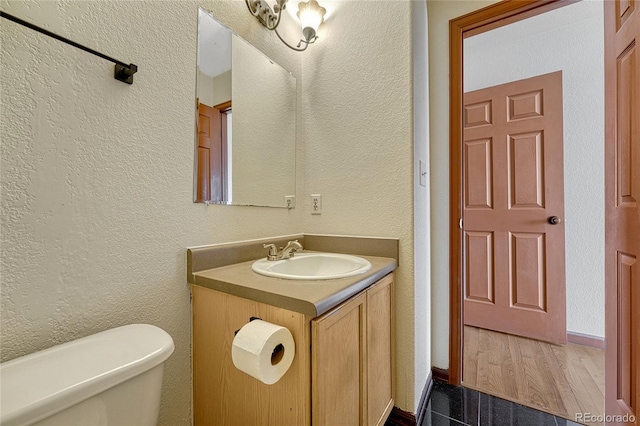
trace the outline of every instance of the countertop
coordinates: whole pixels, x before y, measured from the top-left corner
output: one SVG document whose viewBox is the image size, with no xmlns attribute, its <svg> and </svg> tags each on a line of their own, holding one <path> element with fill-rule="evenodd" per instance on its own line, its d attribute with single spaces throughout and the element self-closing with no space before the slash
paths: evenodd
<svg viewBox="0 0 640 426">
<path fill-rule="evenodd" d="M 292 280 L 269 277 L 261 275 L 252 271 L 251 266 L 255 260 L 248 261 L 200 271 L 193 273 L 191 282 L 196 285 L 289 310 L 316 317 L 326 312 L 370 286 L 386 275 L 395 270 L 398 264 L 395 258 L 357 255 L 368 260 L 372 265 L 371 269 L 365 273 L 347 278 L 324 280 Z"/>
</svg>

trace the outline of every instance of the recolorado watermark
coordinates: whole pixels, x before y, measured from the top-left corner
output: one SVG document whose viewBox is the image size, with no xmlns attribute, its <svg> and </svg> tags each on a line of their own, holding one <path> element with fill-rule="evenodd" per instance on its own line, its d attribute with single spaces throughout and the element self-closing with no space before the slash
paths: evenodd
<svg viewBox="0 0 640 426">
<path fill-rule="evenodd" d="M 576 413 L 575 418 L 575 422 L 590 423 L 632 423 L 636 421 L 636 417 L 632 414 L 616 415 L 598 415 L 590 413 Z"/>
</svg>

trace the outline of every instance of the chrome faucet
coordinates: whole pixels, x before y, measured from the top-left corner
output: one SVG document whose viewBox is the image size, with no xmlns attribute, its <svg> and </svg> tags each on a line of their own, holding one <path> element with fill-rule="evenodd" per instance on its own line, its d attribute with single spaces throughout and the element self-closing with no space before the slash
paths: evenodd
<svg viewBox="0 0 640 426">
<path fill-rule="evenodd" d="M 292 241 L 289 241 L 285 247 L 285 248 L 281 250 L 280 254 L 280 258 L 283 259 L 287 259 L 293 257 L 295 252 L 298 250 L 303 250 L 303 248 L 301 244 L 296 240 Z"/>
<path fill-rule="evenodd" d="M 267 260 L 275 261 L 278 260 L 288 259 L 294 256 L 294 252 L 298 250 L 303 250 L 302 245 L 296 240 L 292 241 L 289 241 L 285 247 L 278 250 L 274 244 L 263 244 L 263 247 L 269 249 Z"/>
</svg>

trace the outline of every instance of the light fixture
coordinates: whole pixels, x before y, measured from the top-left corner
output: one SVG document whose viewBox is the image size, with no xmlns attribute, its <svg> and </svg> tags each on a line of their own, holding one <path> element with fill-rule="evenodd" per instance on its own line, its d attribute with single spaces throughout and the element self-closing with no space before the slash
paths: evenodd
<svg viewBox="0 0 640 426">
<path fill-rule="evenodd" d="M 298 42 L 297 47 L 293 47 L 282 38 L 277 30 L 277 28 L 280 23 L 282 12 L 286 7 L 287 0 L 277 0 L 272 9 L 265 0 L 244 0 L 250 12 L 257 18 L 259 22 L 269 30 L 273 30 L 283 43 L 288 47 L 297 51 L 303 51 L 307 49 L 308 45 L 313 43 L 318 39 L 317 32 L 318 27 L 322 24 L 326 10 L 318 4 L 316 0 L 311 0 L 299 3 L 297 15 L 301 23 L 303 36 L 304 38 Z M 304 47 L 299 47 L 304 43 Z"/>
</svg>

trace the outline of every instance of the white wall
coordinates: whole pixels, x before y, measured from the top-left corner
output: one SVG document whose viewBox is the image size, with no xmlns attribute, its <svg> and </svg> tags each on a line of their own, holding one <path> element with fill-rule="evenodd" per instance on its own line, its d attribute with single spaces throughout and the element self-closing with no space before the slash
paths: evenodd
<svg viewBox="0 0 640 426">
<path fill-rule="evenodd" d="M 202 72 L 198 66 L 197 70 L 196 85 L 196 95 L 199 102 L 209 106 L 214 106 L 213 93 L 213 78 L 209 76 Z"/>
<path fill-rule="evenodd" d="M 193 188 L 197 2 L 130 2 L 2 1 L 3 10 L 117 58 L 140 66 L 131 86 L 113 79 L 113 64 L 2 19 L 1 80 L 0 210 L 1 340 L 1 361 L 7 360 L 69 340 L 128 323 L 143 322 L 163 327 L 173 338 L 176 348 L 165 369 L 160 425 L 191 425 L 190 302 L 186 276 L 186 247 L 198 245 L 302 232 L 302 210 L 193 204 Z M 247 12 L 243 1 L 213 1 L 205 4 L 224 22 L 300 77 L 302 56 L 282 46 L 274 34 L 267 34 Z"/>
<path fill-rule="evenodd" d="M 321 3 L 327 10 L 327 22 L 320 29 L 318 42 L 305 52 L 303 65 L 304 87 L 303 106 L 305 151 L 304 232 L 400 237 L 400 265 L 397 271 L 396 302 L 397 407 L 415 412 L 417 395 L 424 383 L 425 368 L 429 367 L 427 334 L 428 324 L 416 324 L 416 303 L 424 310 L 429 302 L 423 291 L 417 292 L 414 281 L 413 165 L 412 54 L 412 5 L 410 1 L 358 1 L 326 2 Z M 313 193 L 322 193 L 323 211 L 321 215 L 310 215 L 309 195 Z M 428 353 L 421 359 L 415 359 L 416 351 L 424 352 Z M 426 285 L 421 278 L 420 287 Z M 416 300 L 416 295 L 426 300 Z"/>
<path fill-rule="evenodd" d="M 449 196 L 449 20 L 489 5 L 496 1 L 475 0 L 461 1 L 428 0 L 429 80 L 430 141 L 431 185 L 431 297 L 432 341 L 431 352 L 433 366 L 448 369 L 449 325 Z"/>
<path fill-rule="evenodd" d="M 222 103 L 230 101 L 232 98 L 232 74 L 231 69 L 217 76 L 212 79 L 212 103 L 212 107 Z"/>
<path fill-rule="evenodd" d="M 215 77 L 211 77 L 206 74 L 199 68 L 197 70 L 197 83 L 196 94 L 199 101 L 201 103 L 212 107 L 231 100 L 231 88 L 232 86 L 231 71 L 225 72 Z"/>
<path fill-rule="evenodd" d="M 559 70 L 563 70 L 563 100 L 565 207 L 564 215 L 566 246 L 567 331 L 604 337 L 604 139 L 603 4 L 599 1 L 583 1 L 469 38 L 464 40 L 465 92 L 544 74 Z"/>
</svg>

